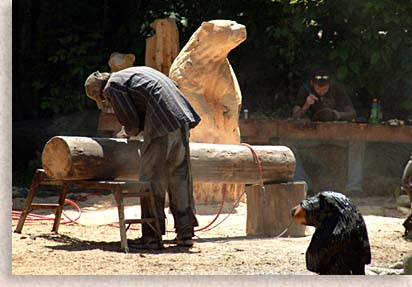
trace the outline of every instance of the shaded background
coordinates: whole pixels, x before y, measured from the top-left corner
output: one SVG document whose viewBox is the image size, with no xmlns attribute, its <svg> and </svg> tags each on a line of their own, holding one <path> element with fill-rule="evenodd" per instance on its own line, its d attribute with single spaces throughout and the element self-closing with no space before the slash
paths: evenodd
<svg viewBox="0 0 412 287">
<path fill-rule="evenodd" d="M 202 22 L 214 19 L 232 19 L 247 26 L 248 39 L 230 54 L 230 59 L 239 80 L 243 95 L 245 107 L 272 117 L 289 116 L 281 112 L 283 105 L 289 106 L 308 71 L 316 64 L 325 63 L 335 71 L 336 80 L 344 84 L 357 109 L 367 116 L 372 97 L 381 98 L 384 114 L 388 118 L 410 115 L 412 108 L 412 16 L 412 2 L 404 0 L 394 1 L 382 0 L 308 1 L 260 0 L 254 1 L 236 0 L 160 1 L 126 0 L 119 2 L 111 0 L 95 1 L 81 1 L 19 0 L 13 2 L 13 121 L 47 117 L 57 114 L 74 112 L 95 106 L 84 96 L 83 83 L 88 74 L 96 69 L 107 70 L 107 62 L 111 52 L 135 53 L 137 65 L 144 65 L 145 40 L 152 32 L 148 25 L 157 18 L 176 17 L 180 33 L 180 43 L 182 47 Z"/>
<path fill-rule="evenodd" d="M 57 134 L 94 136 L 93 131 L 97 130 L 98 111 L 94 103 L 85 96 L 83 88 L 84 80 L 93 70 L 108 71 L 107 61 L 112 52 L 133 53 L 137 56 L 135 65 L 144 65 L 145 41 L 153 32 L 148 25 L 157 18 L 172 17 L 177 20 L 182 47 L 202 22 L 214 19 L 231 19 L 245 25 L 248 33 L 247 40 L 229 54 L 229 58 L 239 81 L 243 97 L 243 108 L 247 108 L 251 117 L 275 119 L 288 117 L 298 88 L 307 77 L 308 73 L 315 65 L 326 64 L 334 71 L 335 80 L 343 85 L 351 98 L 359 115 L 368 117 L 372 99 L 376 97 L 381 100 L 384 120 L 395 118 L 407 120 L 412 114 L 412 19 L 412 0 L 391 1 L 387 0 L 318 0 L 312 1 L 288 0 L 224 0 L 169 1 L 163 0 L 126 0 L 122 1 L 104 0 L 53 1 L 49 0 L 19 0 L 13 2 L 13 180 L 26 182 L 32 175 L 31 171 L 39 164 L 41 149 L 50 137 Z M 389 146 L 392 154 L 396 153 L 396 148 Z M 397 165 L 396 173 L 401 167 L 396 159 Z M 411 151 L 407 145 L 405 155 Z"/>
</svg>

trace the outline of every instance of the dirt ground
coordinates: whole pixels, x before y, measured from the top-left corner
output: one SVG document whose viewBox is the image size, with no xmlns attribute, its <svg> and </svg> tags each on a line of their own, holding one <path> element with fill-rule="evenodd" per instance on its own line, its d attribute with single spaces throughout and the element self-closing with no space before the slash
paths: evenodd
<svg viewBox="0 0 412 287">
<path fill-rule="evenodd" d="M 12 275 L 115 275 L 119 274 L 140 275 L 226 275 L 313 274 L 305 269 L 305 253 L 312 236 L 296 238 L 254 238 L 246 237 L 246 203 L 241 203 L 234 209 L 234 213 L 229 215 L 234 206 L 230 203 L 225 203 L 222 213 L 210 230 L 196 232 L 195 246 L 189 249 L 176 246 L 170 242 L 175 236 L 173 229 L 173 218 L 166 208 L 168 232 L 164 237 L 165 249 L 158 251 L 151 251 L 131 249 L 128 253 L 121 252 L 119 230 L 112 223 L 117 221 L 117 210 L 111 195 L 105 196 L 91 196 L 85 201 L 77 202 L 81 208 L 81 215 L 76 224 L 61 224 L 58 234 L 51 233 L 52 221 L 27 222 L 21 234 L 12 233 Z M 397 208 L 394 199 L 379 197 L 351 198 L 357 204 L 365 218 L 371 244 L 372 262 L 367 268 L 367 275 L 384 274 L 396 274 L 401 271 L 403 258 L 412 255 L 412 242 L 405 241 L 402 237 L 404 229 L 402 223 L 406 216 L 407 209 Z M 218 205 L 196 205 L 200 227 L 204 227 L 214 219 L 219 207 Z M 126 210 L 126 218 L 139 216 L 140 208 L 136 203 L 128 202 Z M 137 225 L 133 225 L 127 234 L 129 239 L 137 238 L 141 234 Z M 71 219 L 78 218 L 78 212 L 71 206 L 64 210 Z M 16 197 L 13 201 L 13 209 L 21 208 L 24 200 Z M 12 231 L 16 228 L 17 221 L 13 220 Z M 46 199 L 56 202 L 56 197 Z"/>
</svg>

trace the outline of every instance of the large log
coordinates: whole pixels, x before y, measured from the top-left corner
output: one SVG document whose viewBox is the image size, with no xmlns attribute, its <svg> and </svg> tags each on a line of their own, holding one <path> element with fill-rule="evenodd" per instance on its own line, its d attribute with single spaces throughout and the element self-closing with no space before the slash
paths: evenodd
<svg viewBox="0 0 412 287">
<path fill-rule="evenodd" d="M 65 180 L 92 179 L 113 179 L 117 178 L 128 179 L 137 178 L 139 163 L 139 156 L 138 149 L 142 142 L 123 139 L 55 136 L 46 143 L 42 155 L 43 167 L 47 175 L 53 178 Z M 198 143 L 190 143 L 190 147 L 193 179 L 197 181 L 216 183 L 234 183 L 255 184 L 260 182 L 260 175 L 252 153 L 248 147 L 241 145 L 229 145 Z M 261 162 L 261 174 L 264 182 L 287 182 L 293 179 L 295 168 L 295 159 L 291 150 L 283 146 L 252 146 L 253 150 L 258 154 Z"/>
<path fill-rule="evenodd" d="M 42 164 L 45 171 L 48 176 L 56 179 L 68 180 L 83 179 L 112 179 L 120 177 L 125 178 L 132 178 L 138 173 L 139 165 L 138 156 L 138 141 L 128 141 L 124 139 L 100 138 L 61 136 L 55 136 L 45 144 L 42 154 Z"/>
</svg>

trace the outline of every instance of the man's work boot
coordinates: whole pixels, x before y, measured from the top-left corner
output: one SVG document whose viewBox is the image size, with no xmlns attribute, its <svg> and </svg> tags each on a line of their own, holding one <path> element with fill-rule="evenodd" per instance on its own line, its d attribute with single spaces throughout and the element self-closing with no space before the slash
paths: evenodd
<svg viewBox="0 0 412 287">
<path fill-rule="evenodd" d="M 163 249 L 164 247 L 162 242 L 156 239 L 142 237 L 135 240 L 130 240 L 129 243 L 130 247 L 138 249 L 158 250 Z"/>
<path fill-rule="evenodd" d="M 176 242 L 177 246 L 182 247 L 193 247 L 193 239 L 191 237 L 181 238 L 178 236 L 177 235 Z"/>
</svg>

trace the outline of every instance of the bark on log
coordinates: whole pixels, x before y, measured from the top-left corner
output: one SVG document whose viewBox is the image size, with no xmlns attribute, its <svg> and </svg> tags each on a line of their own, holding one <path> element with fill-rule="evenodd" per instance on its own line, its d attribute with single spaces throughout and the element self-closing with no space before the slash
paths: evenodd
<svg viewBox="0 0 412 287">
<path fill-rule="evenodd" d="M 49 140 L 45 146 L 42 155 L 43 167 L 47 175 L 53 178 L 65 180 L 86 179 L 113 179 L 117 178 L 128 179 L 136 178 L 138 173 L 139 159 L 138 148 L 141 143 L 137 141 L 129 141 L 124 139 L 57 136 Z M 195 181 L 221 183 L 234 183 L 255 184 L 260 182 L 259 172 L 251 151 L 248 147 L 241 145 L 229 145 L 198 143 L 190 143 L 191 158 L 193 178 Z M 262 176 L 263 182 L 287 182 L 292 180 L 295 170 L 295 159 L 291 150 L 283 146 L 253 146 L 261 161 Z"/>
<path fill-rule="evenodd" d="M 56 136 L 49 140 L 44 147 L 42 154 L 42 164 L 45 171 L 48 176 L 56 179 L 66 180 L 101 179 L 114 179 L 120 177 L 125 178 L 135 178 L 135 174 L 137 174 L 139 169 L 138 154 L 138 141 L 128 141 L 124 139 L 100 138 L 61 136 Z"/>
</svg>

